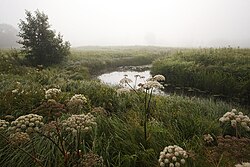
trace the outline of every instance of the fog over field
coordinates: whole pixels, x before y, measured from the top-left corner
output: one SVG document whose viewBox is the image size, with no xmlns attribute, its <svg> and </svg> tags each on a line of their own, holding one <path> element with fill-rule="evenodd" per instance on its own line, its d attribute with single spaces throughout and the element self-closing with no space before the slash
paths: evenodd
<svg viewBox="0 0 250 167">
<path fill-rule="evenodd" d="M 49 21 L 53 28 L 64 36 L 64 40 L 69 40 L 73 47 L 88 45 L 150 45 L 180 47 L 221 47 L 230 45 L 234 47 L 250 47 L 250 0 L 70 0 L 1 0 L 0 11 L 0 23 L 10 24 L 17 28 L 20 19 L 24 19 L 25 15 L 25 9 L 34 12 L 37 8 L 49 16 Z"/>
</svg>

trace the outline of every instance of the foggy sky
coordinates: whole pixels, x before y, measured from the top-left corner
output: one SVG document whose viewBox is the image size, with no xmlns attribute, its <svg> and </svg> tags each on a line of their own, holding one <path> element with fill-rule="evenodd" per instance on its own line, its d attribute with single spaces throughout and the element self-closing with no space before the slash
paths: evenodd
<svg viewBox="0 0 250 167">
<path fill-rule="evenodd" d="M 38 9 L 48 15 L 51 28 L 59 32 L 64 36 L 64 40 L 68 40 L 73 46 L 96 45 L 151 45 L 181 47 L 221 47 L 230 45 L 233 46 L 250 47 L 250 0 L 0 0 L 0 24 L 5 23 L 10 24 L 17 28 L 20 19 L 25 19 L 25 9 L 33 12 Z"/>
</svg>

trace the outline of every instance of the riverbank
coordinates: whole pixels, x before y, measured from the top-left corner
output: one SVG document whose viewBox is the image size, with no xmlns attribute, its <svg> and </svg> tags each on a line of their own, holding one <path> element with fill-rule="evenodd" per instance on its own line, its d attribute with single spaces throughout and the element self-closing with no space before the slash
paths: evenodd
<svg viewBox="0 0 250 167">
<path fill-rule="evenodd" d="M 204 92 L 208 94 L 226 99 L 232 99 L 238 102 L 248 105 L 250 104 L 250 49 L 240 49 L 226 48 L 216 49 L 210 48 L 212 49 L 197 49 L 180 52 L 174 54 L 165 58 L 155 61 L 153 64 L 151 71 L 154 75 L 159 73 L 167 77 L 167 84 L 171 84 L 172 87 L 187 88 L 190 90 L 196 90 L 200 92 Z"/>
</svg>

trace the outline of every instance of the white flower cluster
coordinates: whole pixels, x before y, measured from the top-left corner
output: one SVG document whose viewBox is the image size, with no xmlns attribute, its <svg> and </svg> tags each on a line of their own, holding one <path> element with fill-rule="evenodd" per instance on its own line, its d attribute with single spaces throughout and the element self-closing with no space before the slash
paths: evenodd
<svg viewBox="0 0 250 167">
<path fill-rule="evenodd" d="M 84 115 L 86 114 L 77 115 L 73 115 L 66 120 L 65 119 L 62 123 L 62 125 L 66 131 L 72 132 L 75 136 L 78 132 L 82 131 L 83 132 L 87 132 L 91 130 L 93 125 L 96 125 L 95 118 L 92 114 L 88 113 L 88 114 Z"/>
<path fill-rule="evenodd" d="M 214 141 L 213 137 L 209 134 L 205 134 L 204 137 L 204 141 L 208 144 L 212 143 Z"/>
<path fill-rule="evenodd" d="M 230 122 L 232 127 L 236 128 L 238 123 L 240 126 L 241 124 L 241 126 L 246 129 L 244 130 L 250 131 L 250 119 L 246 114 L 245 116 L 242 112 L 238 112 L 235 108 L 234 110 L 233 108 L 231 112 L 227 112 L 223 115 L 224 116 L 220 118 L 219 121 L 223 123 L 228 122 Z"/>
<path fill-rule="evenodd" d="M 43 118 L 43 117 L 36 114 L 29 114 L 27 115 L 21 116 L 16 119 L 16 120 L 11 122 L 11 127 L 8 129 L 15 132 L 27 132 L 25 133 L 39 132 L 41 127 L 45 124 L 42 122 Z"/>
<path fill-rule="evenodd" d="M 158 75 L 160 74 L 156 75 L 153 77 L 153 80 L 160 82 L 165 81 L 165 77 L 162 75 Z"/>
<path fill-rule="evenodd" d="M 9 137 L 9 140 L 11 144 L 16 145 L 22 144 L 27 142 L 30 141 L 30 138 L 28 134 L 23 132 L 17 132 L 13 134 L 12 133 Z"/>
<path fill-rule="evenodd" d="M 131 92 L 130 91 L 130 89 L 128 88 L 120 88 L 116 90 L 117 94 L 119 95 L 123 94 Z"/>
<path fill-rule="evenodd" d="M 133 82 L 133 81 L 125 76 L 124 78 L 120 80 L 120 83 L 123 84 L 127 84 Z"/>
<path fill-rule="evenodd" d="M 161 82 L 165 81 L 165 77 L 162 75 L 158 75 L 160 74 L 156 75 L 146 80 L 147 81 L 156 81 Z"/>
<path fill-rule="evenodd" d="M 164 88 L 163 85 L 162 85 L 157 81 L 147 81 L 143 86 L 143 88 L 148 90 L 154 88 Z"/>
<path fill-rule="evenodd" d="M 76 105 L 82 105 L 88 102 L 87 101 L 87 100 L 85 96 L 81 94 L 76 94 L 70 99 L 70 103 Z"/>
<path fill-rule="evenodd" d="M 3 130 L 7 129 L 7 128 L 9 124 L 10 123 L 4 120 L 1 120 L 0 118 L 0 130 Z"/>
<path fill-rule="evenodd" d="M 164 88 L 164 86 L 158 82 L 160 82 L 165 81 L 165 77 L 162 75 L 156 75 L 153 77 L 146 80 L 148 81 L 144 84 L 142 84 L 142 86 L 143 88 L 148 90 L 154 88 Z"/>
<path fill-rule="evenodd" d="M 56 88 L 52 88 L 45 91 L 45 98 L 48 99 L 56 99 L 61 92 L 61 90 Z"/>
<path fill-rule="evenodd" d="M 248 162 L 243 162 L 240 164 L 235 165 L 235 167 L 250 167 L 250 163 Z"/>
<path fill-rule="evenodd" d="M 158 160 L 160 164 L 160 167 L 179 167 L 183 164 L 185 164 L 186 160 L 184 159 L 188 158 L 188 156 L 187 152 L 180 147 L 176 145 L 172 146 L 169 146 L 164 148 L 164 149 L 160 154 L 159 160 Z"/>
</svg>

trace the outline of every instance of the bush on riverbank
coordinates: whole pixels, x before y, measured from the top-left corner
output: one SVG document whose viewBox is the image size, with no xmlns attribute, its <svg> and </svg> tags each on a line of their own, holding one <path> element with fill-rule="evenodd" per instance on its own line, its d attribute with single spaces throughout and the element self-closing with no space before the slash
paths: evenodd
<svg viewBox="0 0 250 167">
<path fill-rule="evenodd" d="M 221 49 L 208 49 L 190 50 L 182 52 L 179 52 L 168 57 L 154 62 L 151 71 L 154 74 L 161 74 L 167 77 L 167 82 L 173 85 L 180 87 L 187 87 L 196 88 L 205 91 L 214 95 L 222 95 L 230 97 L 239 98 L 246 102 L 250 102 L 250 49 L 243 49 L 223 48 Z"/>
</svg>

